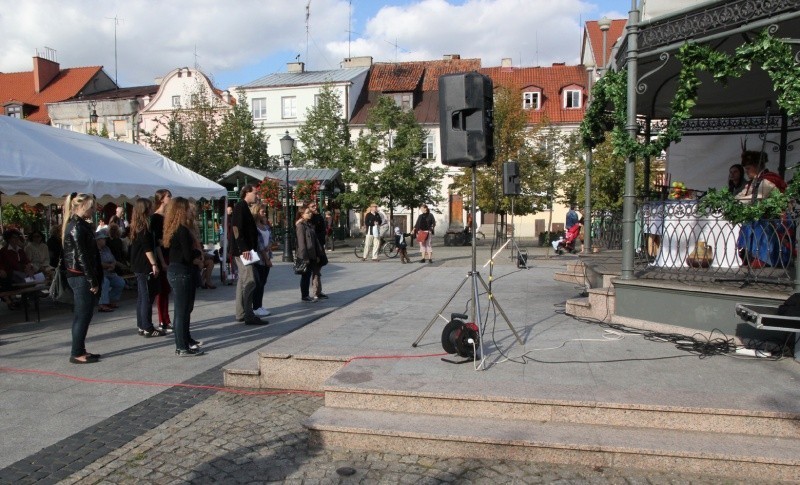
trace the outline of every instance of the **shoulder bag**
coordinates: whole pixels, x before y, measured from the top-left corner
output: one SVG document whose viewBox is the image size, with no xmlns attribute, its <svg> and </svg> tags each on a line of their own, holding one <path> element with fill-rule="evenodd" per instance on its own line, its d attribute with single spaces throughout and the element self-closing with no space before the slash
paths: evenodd
<svg viewBox="0 0 800 485">
<path fill-rule="evenodd" d="M 295 259 L 293 269 L 295 274 L 300 275 L 301 275 L 307 271 L 308 267 L 308 262 L 305 260 L 299 259 Z"/>
<path fill-rule="evenodd" d="M 54 301 L 67 304 L 74 304 L 74 294 L 68 283 L 66 271 L 64 268 L 61 259 L 54 274 L 53 279 L 49 291 L 50 296 Z"/>
</svg>

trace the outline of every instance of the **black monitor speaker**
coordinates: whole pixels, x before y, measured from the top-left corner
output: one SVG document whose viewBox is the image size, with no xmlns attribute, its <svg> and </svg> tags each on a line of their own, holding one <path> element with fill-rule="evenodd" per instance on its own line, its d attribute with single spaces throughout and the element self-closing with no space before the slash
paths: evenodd
<svg viewBox="0 0 800 485">
<path fill-rule="evenodd" d="M 490 78 L 477 72 L 445 75 L 439 78 L 440 135 L 442 163 L 449 166 L 474 166 L 480 164 L 490 165 L 494 157 L 493 134 L 493 85 Z"/>
<path fill-rule="evenodd" d="M 517 161 L 508 161 L 503 164 L 503 189 L 504 195 L 520 195 L 519 168 Z"/>
</svg>

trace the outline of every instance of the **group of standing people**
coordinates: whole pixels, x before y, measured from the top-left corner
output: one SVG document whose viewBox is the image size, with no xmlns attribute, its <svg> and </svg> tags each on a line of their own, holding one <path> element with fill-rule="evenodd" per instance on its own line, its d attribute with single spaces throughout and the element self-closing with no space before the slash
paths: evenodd
<svg viewBox="0 0 800 485">
<path fill-rule="evenodd" d="M 197 286 L 196 271 L 204 262 L 195 224 L 195 208 L 183 197 L 173 198 L 168 189 L 156 192 L 155 205 L 147 198 L 140 198 L 135 202 L 130 227 L 131 251 L 131 267 L 137 280 L 137 324 L 139 336 L 152 337 L 174 334 L 177 356 L 203 355 L 202 342 L 192 339 L 190 329 L 191 316 Z M 85 342 L 95 305 L 105 291 L 113 293 L 113 288 L 104 287 L 105 271 L 113 270 L 108 263 L 103 264 L 104 242 L 97 242 L 106 239 L 101 231 L 95 231 L 90 221 L 96 209 L 95 197 L 91 194 L 74 193 L 67 196 L 64 206 L 64 221 L 62 230 L 63 252 L 63 264 L 67 274 L 67 281 L 74 294 L 71 363 L 81 364 L 99 362 L 101 355 L 86 351 Z M 174 321 L 170 324 L 168 310 L 168 294 L 174 290 Z M 159 327 L 154 326 L 152 319 L 152 305 L 155 300 L 159 311 Z"/>
</svg>

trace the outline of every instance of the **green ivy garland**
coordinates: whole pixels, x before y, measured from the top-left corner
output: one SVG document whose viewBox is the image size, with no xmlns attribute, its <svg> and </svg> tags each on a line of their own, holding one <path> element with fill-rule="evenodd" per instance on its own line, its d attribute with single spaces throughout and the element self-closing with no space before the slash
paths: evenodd
<svg viewBox="0 0 800 485">
<path fill-rule="evenodd" d="M 691 111 L 697 101 L 697 90 L 700 84 L 697 72 L 704 71 L 713 73 L 714 79 L 724 84 L 727 78 L 739 77 L 751 68 L 753 63 L 759 63 L 764 71 L 770 76 L 780 105 L 790 117 L 800 113 L 800 92 L 796 89 L 800 81 L 800 67 L 795 63 L 791 46 L 781 39 L 773 37 L 768 28 L 751 41 L 738 47 L 733 55 L 714 51 L 711 47 L 688 43 L 681 47 L 677 56 L 682 65 L 675 94 L 671 104 L 672 115 L 666 127 L 656 138 L 645 144 L 640 143 L 625 130 L 627 122 L 627 70 L 609 71 L 598 81 L 592 90 L 593 100 L 588 109 L 580 128 L 581 136 L 585 147 L 593 147 L 605 140 L 605 133 L 611 125 L 613 147 L 616 154 L 625 156 L 648 157 L 657 156 L 671 144 L 681 139 L 681 128 L 684 122 L 691 117 Z M 610 115 L 604 110 L 610 104 L 613 110 Z"/>
<path fill-rule="evenodd" d="M 672 115 L 665 128 L 649 143 L 641 143 L 624 129 L 627 123 L 627 70 L 609 71 L 598 81 L 592 90 L 593 99 L 580 126 L 580 134 L 585 147 L 592 148 L 605 140 L 605 134 L 611 126 L 613 151 L 616 155 L 640 157 L 658 157 L 671 143 L 680 141 L 682 124 L 691 117 L 691 112 L 697 101 L 697 91 L 700 84 L 698 71 L 712 72 L 715 80 L 724 84 L 728 78 L 740 77 L 752 68 L 753 63 L 758 63 L 771 79 L 780 105 L 790 118 L 800 113 L 800 67 L 794 60 L 791 46 L 783 40 L 775 37 L 766 29 L 750 42 L 739 46 L 733 55 L 715 51 L 709 46 L 687 43 L 680 48 L 677 58 L 682 64 L 674 97 L 671 104 Z M 733 224 L 755 220 L 762 217 L 775 218 L 787 209 L 790 200 L 800 197 L 800 182 L 792 182 L 785 193 L 776 192 L 754 204 L 742 204 L 726 189 L 719 190 L 711 189 L 701 202 L 701 209 L 707 212 L 718 211 Z M 608 105 L 612 107 L 612 113 L 605 112 Z"/>
</svg>

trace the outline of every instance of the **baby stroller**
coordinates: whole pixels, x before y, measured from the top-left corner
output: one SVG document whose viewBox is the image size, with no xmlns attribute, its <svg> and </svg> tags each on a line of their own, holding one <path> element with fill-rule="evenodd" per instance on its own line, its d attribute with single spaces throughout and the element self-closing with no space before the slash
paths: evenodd
<svg viewBox="0 0 800 485">
<path fill-rule="evenodd" d="M 579 222 L 571 227 L 567 232 L 565 236 L 556 241 L 553 241 L 553 247 L 557 254 L 562 254 L 566 251 L 570 253 L 576 253 L 580 250 L 576 250 L 575 245 L 579 238 L 583 224 L 583 218 Z"/>
</svg>

